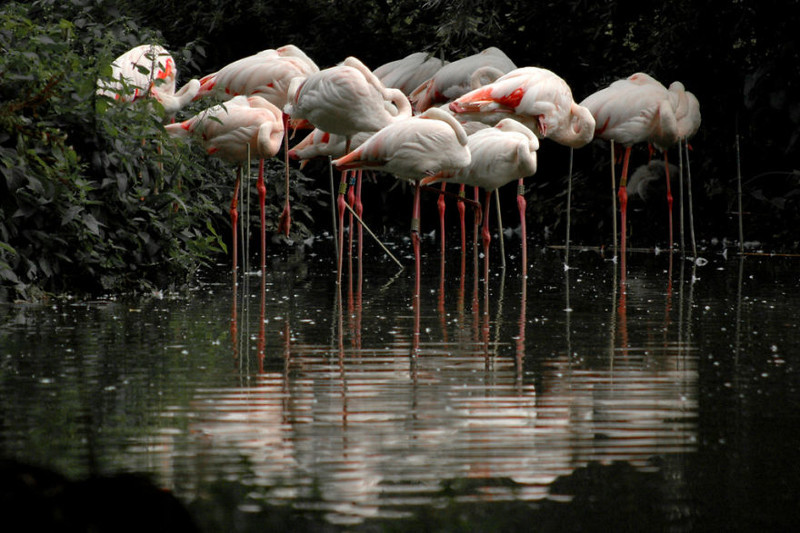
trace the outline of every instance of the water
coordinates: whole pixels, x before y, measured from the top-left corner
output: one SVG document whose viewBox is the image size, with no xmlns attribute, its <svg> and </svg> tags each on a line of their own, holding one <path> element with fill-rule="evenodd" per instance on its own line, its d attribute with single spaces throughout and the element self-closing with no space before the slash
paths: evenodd
<svg viewBox="0 0 800 533">
<path fill-rule="evenodd" d="M 482 259 L 451 249 L 443 266 L 433 240 L 427 240 L 417 299 L 413 269 L 401 270 L 368 243 L 360 279 L 356 261 L 338 293 L 328 242 L 270 262 L 266 279 L 250 275 L 234 289 L 225 264 L 190 291 L 131 299 L 3 305 L 0 335 L 2 423 L 0 437 L 1 456 L 47 466 L 78 480 L 93 473 L 144 472 L 179 498 L 206 531 L 321 530 L 546 530 L 784 530 L 800 519 L 798 451 L 800 304 L 796 259 L 779 258 L 712 259 L 700 268 L 676 255 L 630 254 L 624 283 L 617 265 L 595 252 L 576 252 L 566 274 L 559 251 L 530 250 L 530 276 L 525 283 L 518 271 L 517 241 L 506 242 L 509 260 L 504 274 L 494 256 L 487 282 Z M 395 242 L 394 249 L 408 250 L 408 243 Z"/>
</svg>

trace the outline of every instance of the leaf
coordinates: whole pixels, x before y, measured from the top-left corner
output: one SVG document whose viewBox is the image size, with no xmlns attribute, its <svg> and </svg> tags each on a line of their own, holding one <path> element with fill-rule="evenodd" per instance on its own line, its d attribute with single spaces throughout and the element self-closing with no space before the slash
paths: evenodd
<svg viewBox="0 0 800 533">
<path fill-rule="evenodd" d="M 83 222 L 85 226 L 91 233 L 95 235 L 100 236 L 100 224 L 94 216 L 90 213 L 86 213 L 83 218 Z"/>
</svg>

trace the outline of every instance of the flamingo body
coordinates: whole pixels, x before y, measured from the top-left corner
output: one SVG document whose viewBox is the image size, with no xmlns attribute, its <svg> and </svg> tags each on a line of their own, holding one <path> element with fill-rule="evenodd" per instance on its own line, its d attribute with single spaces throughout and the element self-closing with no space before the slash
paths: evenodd
<svg viewBox="0 0 800 533">
<path fill-rule="evenodd" d="M 648 76 L 638 73 L 629 78 L 615 81 L 611 85 L 592 94 L 582 101 L 580 105 L 589 109 L 596 122 L 595 137 L 612 140 L 625 146 L 630 146 L 638 142 L 650 142 L 662 150 L 675 143 L 679 137 L 673 99 L 665 87 Z"/>
<path fill-rule="evenodd" d="M 288 91 L 292 78 L 305 77 L 320 71 L 315 63 L 295 45 L 287 45 L 275 50 L 269 49 L 233 62 L 224 67 L 217 72 L 200 79 L 201 86 L 197 97 L 212 93 L 226 100 L 241 95 L 259 95 L 280 109 L 286 104 Z"/>
<path fill-rule="evenodd" d="M 462 126 L 449 114 L 436 108 L 432 108 L 420 115 L 391 123 L 370 137 L 358 148 L 333 162 L 336 167 L 341 170 L 357 168 L 383 170 L 404 179 L 415 180 L 441 172 L 455 171 L 469 164 L 471 160 L 470 152 L 467 146 L 468 138 Z"/>
<path fill-rule="evenodd" d="M 348 136 L 352 136 L 360 132 L 376 132 L 391 122 L 411 115 L 410 103 L 403 93 L 396 89 L 386 88 L 372 72 L 356 58 L 348 56 L 342 64 L 321 71 L 302 80 L 295 80 L 289 90 L 289 101 L 284 110 L 294 119 L 306 119 L 316 127 L 326 132 Z"/>
<path fill-rule="evenodd" d="M 475 85 L 489 82 L 516 68 L 516 66 L 506 54 L 496 47 L 490 47 L 478 53 L 447 64 L 440 69 L 427 81 L 415 89 L 409 97 L 413 103 L 416 111 L 421 112 L 439 103 L 451 101 L 473 89 Z"/>
<path fill-rule="evenodd" d="M 330 156 L 336 158 L 343 156 L 346 152 L 346 137 L 339 135 L 327 133 L 317 128 L 312 131 L 301 141 L 294 146 L 289 152 L 290 159 L 299 160 L 302 169 L 309 160 L 316 158 Z M 362 132 L 353 136 L 351 140 L 351 148 L 355 148 L 361 145 L 372 133 L 366 132 Z"/>
<path fill-rule="evenodd" d="M 170 134 L 181 136 L 189 135 L 199 138 L 208 153 L 227 161 L 236 162 L 246 162 L 249 145 L 251 159 L 264 159 L 276 155 L 280 149 L 284 131 L 281 110 L 260 96 L 237 96 L 228 102 L 212 107 L 181 123 L 170 124 L 165 127 Z"/>
<path fill-rule="evenodd" d="M 148 96 L 156 98 L 163 106 L 168 116 L 172 116 L 191 101 L 200 89 L 199 80 L 192 80 L 176 92 L 177 69 L 175 61 L 169 52 L 162 46 L 153 44 L 144 44 L 136 47 L 124 53 L 112 62 L 111 80 L 99 80 L 97 94 L 122 102 L 129 102 Z"/>
<path fill-rule="evenodd" d="M 436 74 L 446 63 L 424 52 L 416 52 L 405 57 L 385 64 L 375 69 L 374 74 L 385 86 L 401 90 L 404 94 L 409 95 L 418 87 Z"/>
<path fill-rule="evenodd" d="M 512 181 L 532 175 L 536 172 L 537 166 L 536 153 L 539 147 L 539 141 L 531 130 L 514 119 L 503 119 L 494 127 L 482 129 L 468 136 L 468 146 L 471 156 L 470 164 L 454 171 L 440 173 L 422 180 L 423 184 L 445 181 L 479 187 L 485 190 L 492 191 Z"/>
<path fill-rule="evenodd" d="M 492 83 L 468 92 L 450 104 L 450 109 L 460 117 L 494 124 L 507 117 L 516 119 L 526 125 L 540 138 L 550 138 L 558 143 L 573 147 L 580 147 L 591 141 L 594 135 L 595 121 L 588 109 L 574 102 L 570 87 L 564 80 L 549 70 L 536 67 L 523 67 L 509 72 Z"/>
</svg>

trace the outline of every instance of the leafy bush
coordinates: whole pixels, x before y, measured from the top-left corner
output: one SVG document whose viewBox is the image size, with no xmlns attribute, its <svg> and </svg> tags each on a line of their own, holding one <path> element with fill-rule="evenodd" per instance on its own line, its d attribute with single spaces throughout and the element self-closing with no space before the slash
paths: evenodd
<svg viewBox="0 0 800 533">
<path fill-rule="evenodd" d="M 32 5 L 10 4 L 0 9 L 0 71 L 3 81 L 0 90 L 0 277 L 4 297 L 31 298 L 49 292 L 93 293 L 104 291 L 144 290 L 184 281 L 199 267 L 226 252 L 223 228 L 228 222 L 228 208 L 233 182 L 233 168 L 207 157 L 200 149 L 170 138 L 163 129 L 163 108 L 150 98 L 122 105 L 95 94 L 96 79 L 110 73 L 109 63 L 122 52 L 142 42 L 158 42 L 158 35 L 139 29 L 134 22 L 118 16 L 101 1 L 89 7 L 76 0 L 57 13 L 51 1 Z M 302 177 L 295 177 L 296 192 L 314 198 Z M 271 199 L 269 221 L 278 219 L 277 200 Z M 283 169 L 271 166 L 277 184 Z M 308 233 L 300 222 L 292 227 L 295 232 Z M 309 214 L 302 204 L 296 212 Z M 59 15 L 70 15 L 71 23 Z"/>
</svg>

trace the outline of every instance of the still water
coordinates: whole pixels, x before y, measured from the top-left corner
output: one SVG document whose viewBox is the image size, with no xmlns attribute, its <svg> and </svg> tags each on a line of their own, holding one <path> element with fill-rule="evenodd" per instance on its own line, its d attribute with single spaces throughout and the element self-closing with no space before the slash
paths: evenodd
<svg viewBox="0 0 800 533">
<path fill-rule="evenodd" d="M 203 274 L 194 289 L 133 299 L 3 305 L 0 327 L 0 455 L 52 468 L 76 480 L 97 473 L 143 472 L 178 497 L 205 531 L 321 530 L 606 531 L 789 530 L 800 517 L 800 440 L 797 429 L 800 418 L 800 265 L 792 258 L 726 258 L 708 251 L 709 263 L 699 267 L 675 254 L 630 253 L 623 280 L 620 266 L 595 251 L 573 251 L 571 271 L 564 272 L 562 251 L 529 249 L 529 278 L 521 278 L 514 241 L 506 242 L 509 258 L 504 271 L 494 256 L 487 277 L 480 257 L 450 249 L 443 264 L 433 239 L 427 239 L 418 289 L 413 268 L 402 270 L 367 242 L 364 263 L 347 265 L 340 291 L 328 241 L 270 261 L 266 277 L 248 276 L 234 286 L 226 264 Z M 399 237 L 394 249 L 411 249 Z"/>
</svg>

